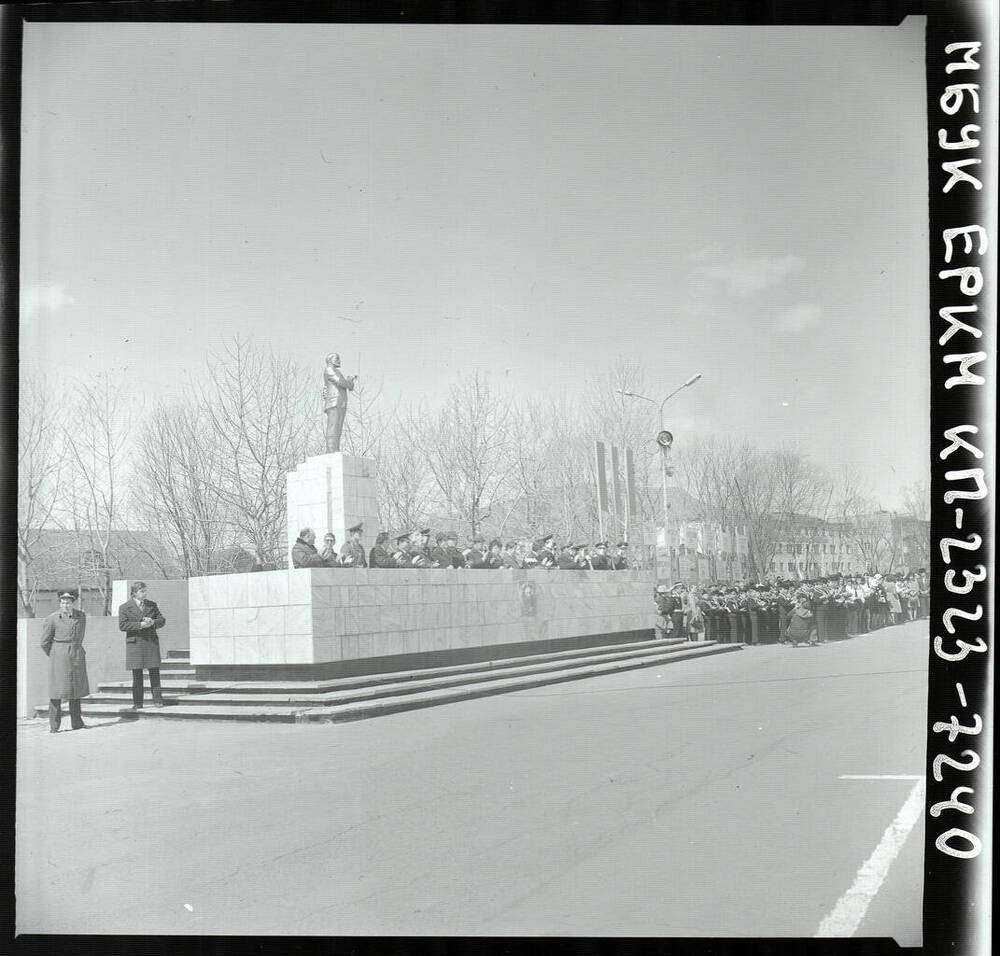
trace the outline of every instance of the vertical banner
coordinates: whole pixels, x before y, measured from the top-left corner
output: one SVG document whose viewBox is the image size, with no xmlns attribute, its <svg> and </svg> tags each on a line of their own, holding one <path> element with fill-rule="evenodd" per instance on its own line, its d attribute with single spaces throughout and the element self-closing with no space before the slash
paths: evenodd
<svg viewBox="0 0 1000 956">
<path fill-rule="evenodd" d="M 634 521 L 638 511 L 636 503 L 634 455 L 632 448 L 625 449 L 625 490 L 627 511 L 630 521 Z"/>
<path fill-rule="evenodd" d="M 622 505 L 621 484 L 619 474 L 619 453 L 617 447 L 612 445 L 610 449 L 611 457 L 611 477 L 613 509 L 620 521 L 623 514 Z"/>
<path fill-rule="evenodd" d="M 601 513 L 609 510 L 608 503 L 608 494 L 605 459 L 605 448 L 604 443 L 596 440 L 595 445 L 596 469 L 598 489 L 598 506 Z"/>
</svg>

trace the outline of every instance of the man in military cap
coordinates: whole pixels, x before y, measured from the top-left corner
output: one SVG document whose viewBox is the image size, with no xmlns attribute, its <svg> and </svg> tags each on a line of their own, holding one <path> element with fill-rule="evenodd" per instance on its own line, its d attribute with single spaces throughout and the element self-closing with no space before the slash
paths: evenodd
<svg viewBox="0 0 1000 956">
<path fill-rule="evenodd" d="M 574 570 L 578 569 L 578 565 L 575 559 L 573 547 L 572 543 L 566 542 L 561 547 L 557 560 L 557 567 L 562 570 Z"/>
<path fill-rule="evenodd" d="M 373 568 L 390 568 L 395 567 L 391 551 L 387 543 L 390 537 L 388 532 L 384 531 L 380 531 L 376 538 L 375 544 L 369 555 L 369 566 Z"/>
<path fill-rule="evenodd" d="M 77 598 L 76 592 L 68 589 L 59 594 L 60 610 L 46 617 L 43 624 L 41 647 L 48 658 L 49 716 L 50 733 L 59 732 L 62 716 L 62 700 L 67 699 L 72 729 L 86 729 L 82 719 L 81 700 L 90 694 L 85 652 L 83 646 L 86 628 L 86 614 L 73 606 Z"/>
<path fill-rule="evenodd" d="M 412 555 L 410 545 L 410 532 L 403 532 L 395 536 L 395 547 L 392 553 L 393 566 L 397 568 L 407 568 L 411 567 L 411 559 Z"/>
<path fill-rule="evenodd" d="M 608 545 L 607 541 L 603 541 L 595 543 L 595 553 L 590 556 L 590 565 L 593 570 L 609 570 L 611 566 L 607 553 Z"/>
<path fill-rule="evenodd" d="M 627 542 L 619 542 L 616 547 L 615 553 L 611 558 L 613 570 L 625 570 L 629 568 L 628 552 L 628 546 Z"/>
<path fill-rule="evenodd" d="M 555 545 L 554 536 L 549 533 L 539 537 L 535 543 L 535 551 L 539 566 L 548 569 L 554 569 L 557 565 L 557 560 L 555 552 Z"/>
<path fill-rule="evenodd" d="M 501 555 L 503 563 L 502 567 L 511 568 L 521 568 L 521 563 L 517 551 L 516 543 L 512 541 L 508 541 L 504 545 L 502 549 Z"/>
<path fill-rule="evenodd" d="M 363 527 L 362 521 L 348 529 L 349 537 L 341 549 L 340 560 L 341 567 L 357 567 L 364 568 L 368 566 L 364 548 L 361 542 Z"/>
</svg>

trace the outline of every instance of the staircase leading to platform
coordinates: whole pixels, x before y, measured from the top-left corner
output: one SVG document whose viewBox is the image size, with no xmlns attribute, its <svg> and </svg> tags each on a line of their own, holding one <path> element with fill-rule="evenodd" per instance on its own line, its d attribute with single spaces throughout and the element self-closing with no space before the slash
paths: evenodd
<svg viewBox="0 0 1000 956">
<path fill-rule="evenodd" d="M 102 683 L 96 692 L 82 702 L 83 716 L 141 719 L 187 719 L 234 720 L 297 723 L 349 721 L 645 667 L 678 663 L 696 658 L 741 650 L 744 645 L 674 639 L 642 641 L 482 662 L 315 681 L 276 681 L 264 680 L 233 682 L 198 680 L 186 652 L 170 651 L 160 670 L 165 707 L 152 708 L 147 679 L 145 708 L 137 711 L 132 708 L 130 680 Z M 39 706 L 35 714 L 44 715 L 48 708 Z"/>
</svg>

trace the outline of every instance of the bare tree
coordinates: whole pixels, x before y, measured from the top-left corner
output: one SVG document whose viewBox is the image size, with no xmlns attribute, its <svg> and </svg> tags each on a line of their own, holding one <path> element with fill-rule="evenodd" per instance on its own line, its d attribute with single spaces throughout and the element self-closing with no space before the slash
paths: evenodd
<svg viewBox="0 0 1000 956">
<path fill-rule="evenodd" d="M 378 503 L 379 521 L 383 528 L 410 530 L 428 518 L 431 509 L 434 486 L 433 476 L 427 461 L 426 417 L 423 411 L 411 409 L 404 413 L 397 413 L 389 422 L 381 439 L 378 463 Z"/>
<path fill-rule="evenodd" d="M 237 336 L 210 365 L 209 384 L 201 388 L 200 397 L 210 428 L 203 447 L 206 452 L 215 455 L 213 471 L 218 481 L 218 493 L 234 529 L 234 540 L 251 552 L 260 564 L 280 564 L 285 560 L 286 474 L 307 456 L 318 418 L 314 377 L 289 359 L 264 350 Z"/>
<path fill-rule="evenodd" d="M 162 406 L 156 409 L 139 434 L 133 488 L 134 510 L 139 525 L 151 534 L 132 534 L 133 546 L 147 556 L 168 576 L 170 564 L 165 545 L 185 577 L 216 571 L 218 555 L 233 544 L 232 524 L 222 492 L 222 480 L 219 474 L 219 457 L 206 449 L 205 437 L 211 433 L 211 423 L 206 411 L 193 402 L 178 402 L 171 406 Z"/>
<path fill-rule="evenodd" d="M 905 516 L 901 516 L 900 529 L 903 549 L 909 555 L 911 566 L 928 568 L 930 561 L 930 492 L 929 483 L 925 481 L 918 481 L 909 484 L 902 489 L 901 495 Z"/>
<path fill-rule="evenodd" d="M 38 580 L 35 571 L 37 563 L 49 556 L 54 546 L 46 543 L 45 531 L 51 524 L 61 491 L 60 480 L 65 453 L 65 447 L 52 403 L 49 383 L 39 375 L 27 375 L 21 380 L 19 389 L 18 452 L 18 525 L 17 583 L 20 611 L 27 616 L 34 616 Z"/>
<path fill-rule="evenodd" d="M 499 395 L 477 373 L 471 381 L 453 385 L 445 404 L 433 421 L 433 430 L 428 434 L 427 462 L 448 517 L 465 524 L 473 535 L 480 532 L 484 521 L 491 517 L 493 505 L 506 495 L 512 470 L 512 412 L 510 400 Z"/>
<path fill-rule="evenodd" d="M 93 583 L 99 592 L 105 615 L 109 613 L 114 564 L 111 546 L 114 532 L 124 519 L 124 480 L 129 464 L 127 455 L 133 418 L 132 399 L 126 397 L 122 386 L 102 376 L 100 381 L 78 385 L 71 417 L 72 425 L 64 427 L 63 432 L 70 467 L 68 480 L 64 482 L 64 503 L 69 525 L 75 532 L 79 583 Z"/>
<path fill-rule="evenodd" d="M 894 539 L 891 514 L 881 508 L 856 471 L 845 467 L 834 484 L 832 498 L 832 511 L 842 524 L 846 535 L 868 572 L 886 572 L 891 571 L 896 559 L 898 548 Z"/>
</svg>

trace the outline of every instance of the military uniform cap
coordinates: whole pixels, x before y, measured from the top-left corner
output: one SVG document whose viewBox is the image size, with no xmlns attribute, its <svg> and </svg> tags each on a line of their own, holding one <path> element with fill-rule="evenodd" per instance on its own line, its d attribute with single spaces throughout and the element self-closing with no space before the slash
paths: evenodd
<svg viewBox="0 0 1000 956">
<path fill-rule="evenodd" d="M 411 532 L 405 531 L 395 536 L 395 541 L 400 542 L 410 537 Z"/>
<path fill-rule="evenodd" d="M 428 535 L 431 533 L 431 529 L 429 527 L 418 530 L 420 531 L 418 532 L 423 535 Z"/>
<path fill-rule="evenodd" d="M 363 529 L 363 522 L 360 522 L 355 525 L 349 528 L 348 531 L 349 533 L 356 532 L 361 532 Z"/>
<path fill-rule="evenodd" d="M 59 599 L 68 598 L 73 601 L 77 600 L 78 596 L 76 592 L 69 589 L 65 589 L 60 591 L 58 595 Z"/>
</svg>

